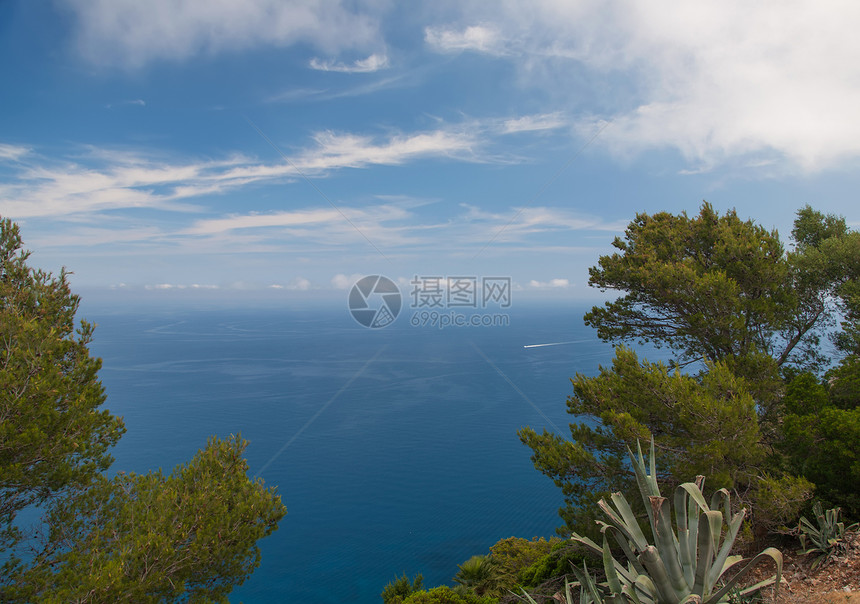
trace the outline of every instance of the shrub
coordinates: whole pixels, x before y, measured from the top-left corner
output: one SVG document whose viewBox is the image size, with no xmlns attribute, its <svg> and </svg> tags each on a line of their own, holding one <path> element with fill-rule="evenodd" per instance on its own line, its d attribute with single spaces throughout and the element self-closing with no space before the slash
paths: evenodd
<svg viewBox="0 0 860 604">
<path fill-rule="evenodd" d="M 411 594 L 421 589 L 423 582 L 423 575 L 419 573 L 410 581 L 404 572 L 403 577 L 397 577 L 386 585 L 381 594 L 384 604 L 400 604 Z"/>
</svg>

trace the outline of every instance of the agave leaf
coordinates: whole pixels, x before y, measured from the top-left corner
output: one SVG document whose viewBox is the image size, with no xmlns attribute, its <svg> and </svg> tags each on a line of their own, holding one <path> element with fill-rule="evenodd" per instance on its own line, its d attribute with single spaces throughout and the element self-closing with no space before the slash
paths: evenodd
<svg viewBox="0 0 860 604">
<path fill-rule="evenodd" d="M 729 492 L 725 488 L 721 488 L 713 493 L 711 497 L 710 510 L 718 510 L 722 507 L 724 517 L 726 524 L 730 523 L 732 518 L 731 515 L 731 497 Z"/>
<path fill-rule="evenodd" d="M 722 569 L 719 575 L 720 577 L 727 570 L 739 562 L 743 560 L 743 556 L 739 555 L 730 555 L 725 561 Z"/>
<path fill-rule="evenodd" d="M 747 564 L 724 585 L 721 589 L 705 600 L 704 604 L 715 604 L 723 598 L 758 562 L 765 557 L 769 557 L 773 559 L 776 565 L 774 600 L 778 595 L 778 591 L 782 576 L 782 565 L 783 559 L 780 551 L 772 547 L 770 547 L 748 560 Z M 742 563 L 743 560 L 737 563 Z"/>
<path fill-rule="evenodd" d="M 655 604 L 655 592 L 652 581 L 645 575 L 638 575 L 635 581 L 626 584 L 622 586 L 622 594 L 627 600 L 633 604 Z"/>
<path fill-rule="evenodd" d="M 624 531 L 625 525 L 624 521 L 602 497 L 598 502 L 598 506 L 604 513 L 608 518 L 611 523 Z"/>
<path fill-rule="evenodd" d="M 711 509 L 708 505 L 699 486 L 695 483 L 688 483 L 690 482 L 679 485 L 676 489 L 676 493 L 679 490 L 683 490 L 698 507 L 701 511 L 708 511 Z"/>
<path fill-rule="evenodd" d="M 588 572 L 586 563 L 583 561 L 583 572 L 574 566 L 573 570 L 577 577 L 581 586 L 581 592 L 586 592 L 593 602 L 600 603 L 602 598 L 597 586 L 591 576 Z"/>
<path fill-rule="evenodd" d="M 630 560 L 635 560 L 635 556 L 629 547 L 622 533 L 615 527 L 606 523 L 598 522 L 601 526 L 601 532 L 611 531 L 616 540 L 622 547 Z M 572 533 L 571 540 L 580 543 L 599 556 L 603 557 L 603 548 L 599 546 L 589 538 L 579 535 L 576 533 Z M 615 561 L 615 568 L 618 573 L 630 581 L 634 580 L 636 575 L 631 573 L 619 562 Z M 641 573 L 646 572 L 637 562 L 636 572 Z"/>
<path fill-rule="evenodd" d="M 675 491 L 675 512 L 680 561 L 685 581 L 688 586 L 694 584 L 695 577 L 697 522 L 699 511 L 708 511 L 708 507 L 698 484 L 703 484 L 704 478 L 698 475 L 696 483 L 684 483 L 678 486 Z"/>
<path fill-rule="evenodd" d="M 613 501 L 618 509 L 618 514 L 603 498 L 597 503 L 600 508 L 609 519 L 612 525 L 624 533 L 627 539 L 633 542 L 638 550 L 644 548 L 648 543 L 638 524 L 632 511 L 623 496 L 619 493 L 613 493 L 612 496 Z M 607 523 L 599 523 L 604 526 Z"/>
<path fill-rule="evenodd" d="M 604 534 L 610 531 L 615 540 L 621 548 L 626 558 L 633 570 L 625 569 L 620 563 L 616 561 L 616 568 L 625 580 L 633 582 L 638 575 L 645 574 L 646 571 L 631 548 L 629 543 L 623 533 L 614 527 L 607 525 L 603 530 Z"/>
<path fill-rule="evenodd" d="M 654 438 L 652 433 L 650 444 L 650 452 L 649 456 L 650 468 L 650 476 L 653 482 L 655 490 L 658 490 L 656 476 L 657 478 L 656 464 L 655 443 Z M 659 490 L 657 494 L 659 497 Z"/>
<path fill-rule="evenodd" d="M 571 540 L 575 541 L 585 546 L 593 552 L 599 555 L 602 555 L 602 547 L 598 546 L 595 542 L 586 536 L 582 536 L 574 532 L 575 533 L 571 533 Z M 600 523 L 605 525 L 605 523 Z"/>
<path fill-rule="evenodd" d="M 679 544 L 672 529 L 671 514 L 671 507 L 667 498 L 660 497 L 650 497 L 655 519 L 655 529 L 654 533 L 655 543 L 669 579 L 675 592 L 679 594 L 689 593 L 690 589 L 688 583 L 686 582 L 679 557 Z"/>
<path fill-rule="evenodd" d="M 694 585 L 691 593 L 704 597 L 706 592 L 707 578 L 707 574 L 710 567 L 714 549 L 714 540 L 712 534 L 712 525 L 708 517 L 709 512 L 700 516 L 698 522 L 697 547 L 698 553 Z"/>
<path fill-rule="evenodd" d="M 679 487 L 675 491 L 675 516 L 680 562 L 685 581 L 688 585 L 692 585 L 694 580 L 694 567 L 692 563 L 694 559 L 694 549 L 691 545 L 689 537 L 688 510 L 687 504 L 690 498 L 686 490 Z"/>
<path fill-rule="evenodd" d="M 613 502 L 627 529 L 625 533 L 629 534 L 629 538 L 634 544 L 637 549 L 641 550 L 648 545 L 647 539 L 641 529 L 633 511 L 626 499 L 621 493 L 613 493 L 611 496 Z"/>
<path fill-rule="evenodd" d="M 772 576 L 767 579 L 761 581 L 753 585 L 744 588 L 739 590 L 738 594 L 742 597 L 750 595 L 755 593 L 766 587 L 768 587 L 776 582 L 776 576 Z M 780 583 L 785 582 L 783 578 Z"/>
<path fill-rule="evenodd" d="M 806 528 L 810 533 L 814 532 L 818 532 L 818 528 L 814 527 L 806 517 L 801 517 L 800 522 L 801 528 Z"/>
<path fill-rule="evenodd" d="M 659 602 L 676 602 L 687 595 L 690 591 L 678 590 L 673 586 L 663 561 L 660 556 L 658 549 L 653 546 L 649 546 L 639 555 L 639 559 L 646 568 L 656 590 Z"/>
<path fill-rule="evenodd" d="M 635 589 L 642 599 L 642 603 L 652 603 L 657 602 L 657 591 L 652 579 L 645 574 L 638 576 L 634 584 Z"/>
<path fill-rule="evenodd" d="M 649 516 L 649 522 L 653 529 L 653 519 L 648 498 L 651 496 L 660 496 L 659 489 L 656 484 L 655 480 L 651 480 L 646 471 L 644 459 L 639 441 L 637 441 L 637 457 L 633 454 L 629 447 L 627 447 L 636 480 L 644 506 Z M 652 438 L 652 451 L 653 449 L 653 436 Z"/>
<path fill-rule="evenodd" d="M 608 586 L 611 594 L 621 594 L 621 585 L 616 568 L 617 562 L 613 557 L 610 549 L 608 540 L 604 532 L 603 548 L 603 552 L 602 556 L 604 569 L 607 579 Z"/>
<path fill-rule="evenodd" d="M 714 586 L 725 571 L 731 564 L 727 564 L 731 550 L 745 516 L 746 510 L 742 509 L 733 519 L 727 530 L 727 534 L 720 550 L 708 574 L 707 581 L 707 585 Z"/>
<path fill-rule="evenodd" d="M 565 600 L 566 604 L 573 604 L 571 589 L 571 584 L 569 580 L 565 579 Z"/>
</svg>

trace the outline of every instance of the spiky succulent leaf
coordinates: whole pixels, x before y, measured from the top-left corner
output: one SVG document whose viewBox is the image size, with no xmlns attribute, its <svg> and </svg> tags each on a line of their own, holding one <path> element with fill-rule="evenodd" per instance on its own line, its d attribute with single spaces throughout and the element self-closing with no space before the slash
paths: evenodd
<svg viewBox="0 0 860 604">
<path fill-rule="evenodd" d="M 758 562 L 766 557 L 773 559 L 776 564 L 776 572 L 770 583 L 762 582 L 775 585 L 774 600 L 778 595 L 778 589 L 782 579 L 782 568 L 783 558 L 780 551 L 772 547 L 764 550 L 755 556 L 747 560 L 740 560 L 736 564 L 726 567 L 727 570 L 746 561 L 746 563 L 740 571 L 733 575 L 731 579 L 727 581 L 723 587 L 705 600 L 703 604 L 716 604 L 733 589 L 735 588 L 740 580 L 749 573 Z"/>
</svg>

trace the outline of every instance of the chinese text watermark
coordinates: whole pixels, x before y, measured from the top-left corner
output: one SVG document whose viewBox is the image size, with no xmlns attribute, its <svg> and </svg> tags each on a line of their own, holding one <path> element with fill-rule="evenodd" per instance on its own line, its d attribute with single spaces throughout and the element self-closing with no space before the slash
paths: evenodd
<svg viewBox="0 0 860 604">
<path fill-rule="evenodd" d="M 512 307 L 512 282 L 510 277 L 491 276 L 487 277 L 470 276 L 416 275 L 409 282 L 412 315 L 408 322 L 415 327 L 434 327 L 441 329 L 448 327 L 473 327 L 506 326 L 510 324 L 510 317 L 504 312 L 477 312 L 482 311 L 499 311 Z M 399 289 L 392 279 L 377 275 L 371 275 L 358 280 L 351 289 L 349 297 L 349 309 L 354 319 L 363 326 L 370 328 L 381 328 L 393 323 L 400 312 L 403 300 Z"/>
</svg>

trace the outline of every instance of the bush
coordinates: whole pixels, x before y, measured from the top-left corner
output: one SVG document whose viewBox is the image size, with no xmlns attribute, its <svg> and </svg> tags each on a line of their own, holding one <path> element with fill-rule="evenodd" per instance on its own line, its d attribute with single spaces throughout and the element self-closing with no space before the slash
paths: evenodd
<svg viewBox="0 0 860 604">
<path fill-rule="evenodd" d="M 828 506 L 840 505 L 850 519 L 860 518 L 860 495 L 856 486 L 860 483 L 860 403 L 860 364 L 855 357 L 849 357 L 827 375 L 827 381 L 823 382 L 810 373 L 802 373 L 793 377 L 788 383 L 784 400 L 785 413 L 781 437 L 777 444 L 778 449 L 783 453 L 789 470 L 804 477 L 815 484 L 816 496 Z"/>
<path fill-rule="evenodd" d="M 422 590 L 413 593 L 403 601 L 403 604 L 497 604 L 498 599 L 490 596 L 479 596 L 471 592 L 460 593 L 447 586 L 441 586 L 426 591 Z"/>
<path fill-rule="evenodd" d="M 536 537 L 531 540 L 515 537 L 511 537 L 499 541 L 490 548 L 490 554 L 497 564 L 500 573 L 511 587 L 517 583 L 520 572 L 547 556 L 553 551 L 554 547 L 567 542 L 553 536 L 550 540 Z"/>
<path fill-rule="evenodd" d="M 582 548 L 567 541 L 560 541 L 549 553 L 543 556 L 527 567 L 522 569 L 518 576 L 518 585 L 526 589 L 534 589 L 552 579 L 572 574 L 572 566 L 581 566 L 588 555 Z"/>
<path fill-rule="evenodd" d="M 401 604 L 408 596 L 417 591 L 421 590 L 423 582 L 423 575 L 419 573 L 410 581 L 404 572 L 403 577 L 397 577 L 386 585 L 381 594 L 384 604 Z"/>
</svg>

